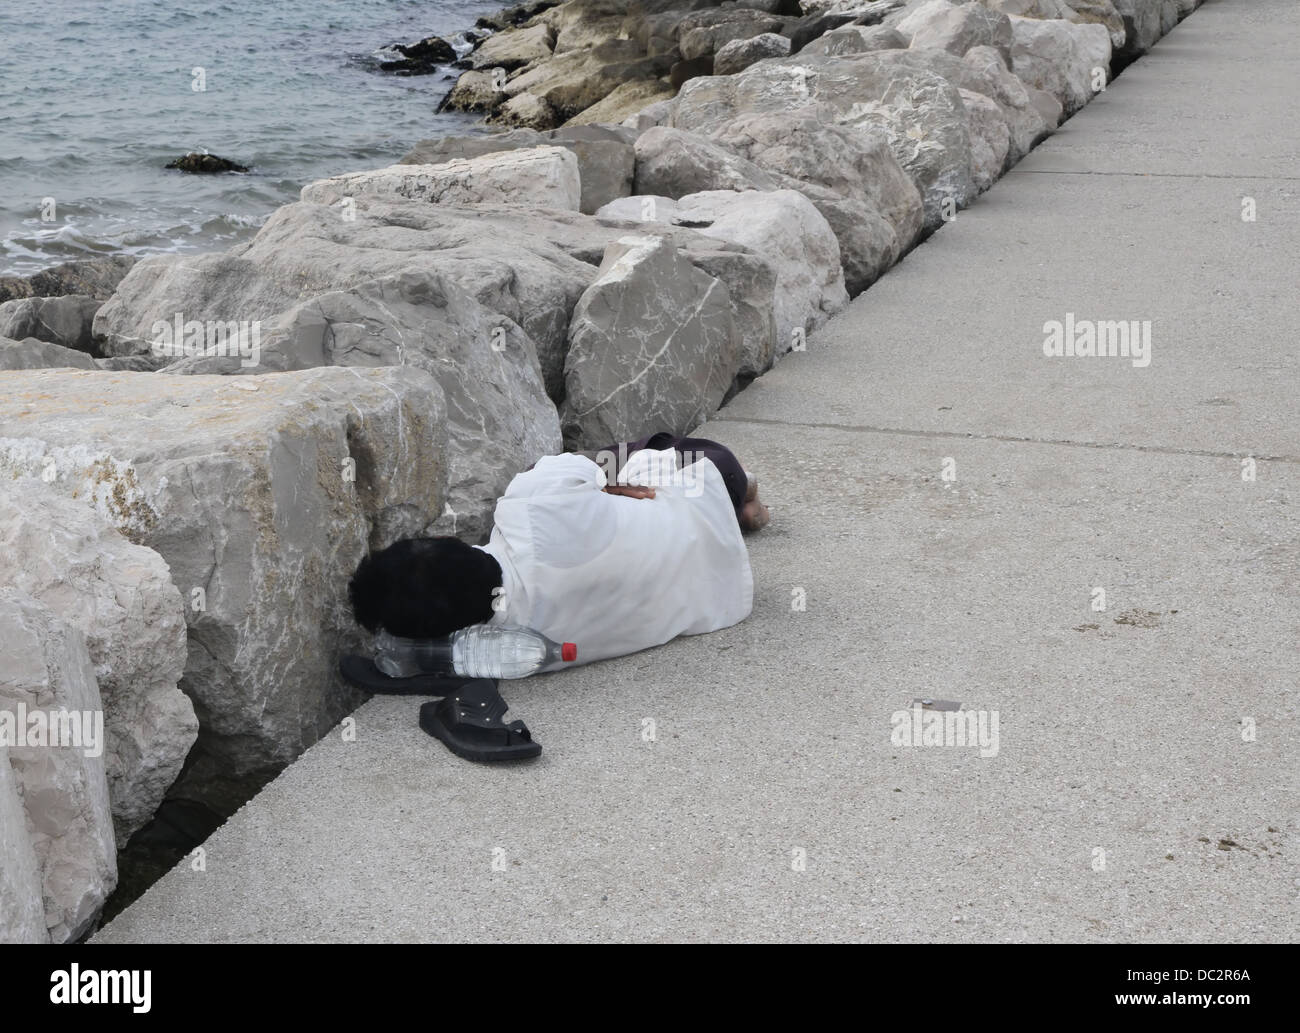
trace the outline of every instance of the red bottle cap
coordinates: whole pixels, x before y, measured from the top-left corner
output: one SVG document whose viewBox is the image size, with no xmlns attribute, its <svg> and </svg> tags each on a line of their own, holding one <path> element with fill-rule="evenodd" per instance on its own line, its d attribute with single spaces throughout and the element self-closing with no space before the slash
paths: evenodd
<svg viewBox="0 0 1300 1033">
<path fill-rule="evenodd" d="M 571 662 L 576 660 L 577 656 L 577 647 L 575 643 L 566 642 L 562 644 L 561 657 L 564 662 Z"/>
</svg>

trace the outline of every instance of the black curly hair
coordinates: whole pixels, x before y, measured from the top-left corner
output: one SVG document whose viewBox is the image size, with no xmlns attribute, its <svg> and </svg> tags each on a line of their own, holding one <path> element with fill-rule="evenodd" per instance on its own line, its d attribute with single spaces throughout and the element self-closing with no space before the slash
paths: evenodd
<svg viewBox="0 0 1300 1033">
<path fill-rule="evenodd" d="M 493 615 L 493 589 L 502 586 L 502 571 L 494 557 L 451 536 L 402 540 L 363 559 L 350 581 L 349 596 L 357 623 L 375 633 L 381 626 L 391 634 L 406 638 L 441 638 L 461 628 L 490 620 Z"/>
</svg>

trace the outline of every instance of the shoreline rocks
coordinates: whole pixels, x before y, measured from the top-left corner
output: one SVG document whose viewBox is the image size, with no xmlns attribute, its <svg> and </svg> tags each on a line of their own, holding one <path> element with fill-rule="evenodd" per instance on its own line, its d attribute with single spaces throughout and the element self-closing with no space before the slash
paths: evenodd
<svg viewBox="0 0 1300 1033">
<path fill-rule="evenodd" d="M 338 679 L 337 652 L 361 645 L 347 605 L 346 581 L 366 550 L 419 531 L 441 513 L 446 483 L 444 396 L 436 381 L 421 369 L 387 367 L 374 369 L 326 368 L 248 378 L 49 370 L 0 373 L 0 476 L 8 481 L 35 479 L 40 487 L 97 514 L 126 540 L 160 556 L 185 605 L 186 651 L 182 686 L 200 722 L 198 737 L 172 793 L 203 801 L 224 813 L 315 741 L 357 704 L 361 695 Z M 95 614 L 91 626 L 102 629 L 105 617 Z"/>
<path fill-rule="evenodd" d="M 103 302 L 81 294 L 47 298 L 39 297 L 16 299 L 0 304 L 0 337 L 18 340 L 30 337 L 93 355 L 95 351 L 92 330 L 94 317 Z"/>
<path fill-rule="evenodd" d="M 86 296 L 101 302 L 109 297 L 137 260 L 134 256 L 123 255 L 96 259 L 63 263 L 27 277 L 0 277 L 0 303 L 15 299 L 58 297 L 70 295 Z"/>
<path fill-rule="evenodd" d="M 412 44 L 394 44 L 389 48 L 403 55 L 400 59 L 381 62 L 378 67 L 383 71 L 405 76 L 427 75 L 436 72 L 439 68 L 452 63 L 458 59 L 458 54 L 452 44 L 438 36 L 431 36 Z"/>
<path fill-rule="evenodd" d="M 0 502 L 0 549 L 15 559 L 6 583 L 45 605 L 84 635 L 102 700 L 105 732 L 104 761 L 117 842 L 122 845 L 151 818 L 179 773 L 199 730 L 192 703 L 177 686 L 187 661 L 184 605 L 164 560 L 155 552 L 126 541 L 96 510 L 59 495 L 37 478 L 11 480 L 9 492 Z"/>
<path fill-rule="evenodd" d="M 104 713 L 85 635 L 42 603 L 16 588 L 0 585 L 0 710 L 12 724 L 13 745 L 0 746 L 0 816 L 0 871 L 15 867 L 21 893 L 32 894 L 39 882 L 40 919 L 29 897 L 12 920 L 8 910 L 0 914 L 0 940 L 64 943 L 76 940 L 90 929 L 117 881 L 116 851 L 103 753 L 95 745 L 95 716 Z M 67 715 L 53 721 L 69 731 L 69 742 L 62 745 L 50 731 L 51 715 Z M 38 724 L 27 719 L 36 713 L 45 719 Z"/>
</svg>

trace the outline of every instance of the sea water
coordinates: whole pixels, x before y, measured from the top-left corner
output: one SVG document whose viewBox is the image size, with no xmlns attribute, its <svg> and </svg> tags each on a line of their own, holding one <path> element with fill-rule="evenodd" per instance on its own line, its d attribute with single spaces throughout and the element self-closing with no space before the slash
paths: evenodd
<svg viewBox="0 0 1300 1033">
<path fill-rule="evenodd" d="M 469 129 L 478 117 L 435 111 L 458 72 L 448 68 L 427 76 L 401 77 L 378 71 L 378 62 L 398 56 L 381 48 L 437 34 L 447 38 L 507 4 L 500 0 L 0 0 L 0 275 L 26 275 L 61 262 L 104 255 L 220 250 L 252 235 L 275 208 L 296 199 L 303 184 L 326 176 L 392 164 L 420 139 Z M 164 165 L 189 151 L 206 151 L 250 167 L 250 173 L 203 176 L 165 170 Z"/>
</svg>

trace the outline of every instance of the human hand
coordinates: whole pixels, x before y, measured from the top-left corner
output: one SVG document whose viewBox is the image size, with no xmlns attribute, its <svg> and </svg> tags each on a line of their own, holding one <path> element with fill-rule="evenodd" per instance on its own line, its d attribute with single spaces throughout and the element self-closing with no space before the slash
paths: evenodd
<svg viewBox="0 0 1300 1033">
<path fill-rule="evenodd" d="M 654 499 L 656 490 L 652 487 L 635 485 L 607 485 L 603 490 L 608 494 L 640 499 Z"/>
</svg>

